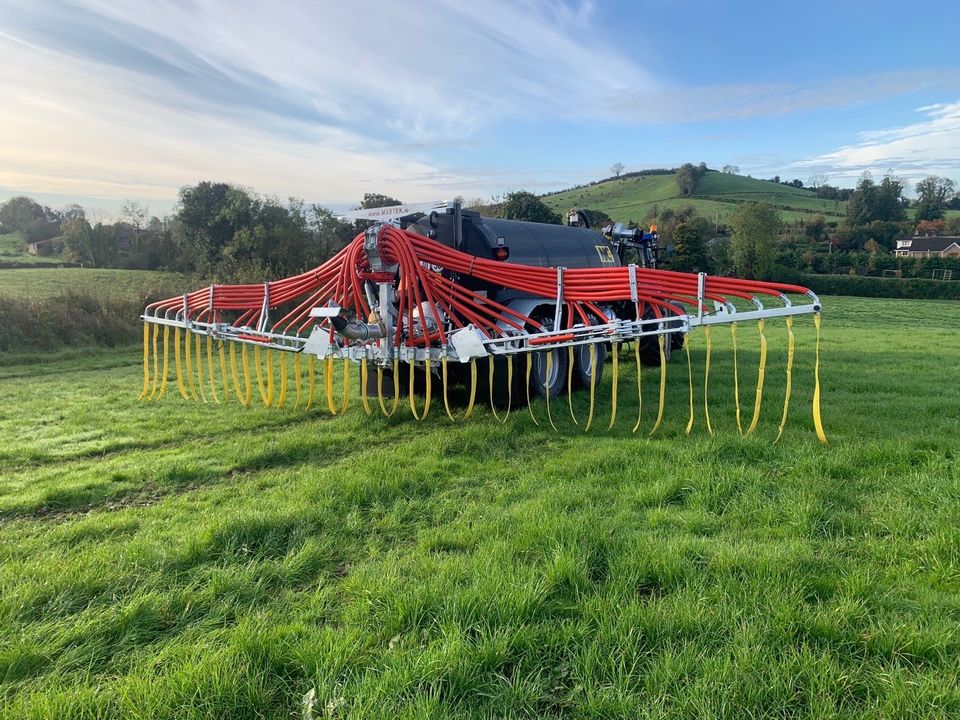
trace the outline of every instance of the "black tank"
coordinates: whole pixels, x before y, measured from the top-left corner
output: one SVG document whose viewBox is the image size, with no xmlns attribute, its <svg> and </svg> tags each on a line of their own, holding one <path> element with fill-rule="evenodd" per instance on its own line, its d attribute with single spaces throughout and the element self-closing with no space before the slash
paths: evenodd
<svg viewBox="0 0 960 720">
<path fill-rule="evenodd" d="M 510 254 L 504 265 L 518 264 L 540 267 L 590 268 L 612 267 L 621 265 L 616 249 L 601 234 L 587 228 L 483 217 L 474 211 L 451 209 L 446 212 L 439 211 L 418 219 L 414 231 L 427 233 L 429 227 L 435 232 L 437 241 L 478 257 L 496 260 L 498 248 L 506 247 Z M 528 294 L 471 278 L 460 278 L 460 282 L 469 289 L 487 293 L 490 298 L 505 303 L 522 298 L 530 298 Z M 458 215 L 460 232 L 456 232 Z"/>
<path fill-rule="evenodd" d="M 430 226 L 435 229 L 438 241 L 478 257 L 495 259 L 497 247 L 505 247 L 510 251 L 506 263 L 545 267 L 592 268 L 620 266 L 617 250 L 601 234 L 587 228 L 484 217 L 473 211 L 461 210 L 461 233 L 455 233 L 456 213 L 439 213 L 432 216 Z"/>
</svg>

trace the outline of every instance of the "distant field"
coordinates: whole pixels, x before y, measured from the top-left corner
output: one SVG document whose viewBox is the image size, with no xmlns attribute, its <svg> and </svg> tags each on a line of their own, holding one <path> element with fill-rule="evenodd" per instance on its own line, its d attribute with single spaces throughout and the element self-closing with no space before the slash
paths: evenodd
<svg viewBox="0 0 960 720">
<path fill-rule="evenodd" d="M 37 256 L 31 255 L 26 251 L 26 245 L 20 233 L 0 234 L 0 263 L 44 264 L 56 265 L 64 262 L 62 258 L 58 257 Z"/>
<path fill-rule="evenodd" d="M 767 323 L 770 352 L 760 430 L 746 439 L 735 430 L 730 331 L 716 328 L 709 390 L 714 436 L 707 434 L 703 411 L 704 336 L 691 336 L 696 423 L 687 437 L 687 369 L 681 352 L 669 367 L 665 425 L 651 438 L 658 372 L 644 370 L 642 431 L 630 433 L 638 411 L 633 365 L 623 356 L 618 424 L 608 433 L 611 364 L 606 365 L 594 431 L 572 425 L 564 400 L 552 408 L 561 432 L 548 429 L 543 403 L 535 405 L 539 428 L 523 410 L 501 424 L 482 406 L 468 423 L 450 423 L 439 399 L 421 424 L 403 407 L 394 418 L 366 417 L 357 404 L 336 418 L 320 407 L 281 410 L 185 402 L 172 386 L 161 403 L 137 403 L 142 374 L 136 348 L 0 368 L 0 718 L 520 718 L 930 718 L 960 718 L 960 355 L 960 303 L 824 297 L 823 404 L 830 447 L 819 446 L 811 428 L 813 333 L 810 318 L 799 319 L 790 418 L 782 441 L 775 443 L 785 384 L 786 337 L 783 322 Z M 758 358 L 756 325 L 740 323 L 739 381 L 744 416 L 752 410 Z M 581 392 L 573 405 L 583 420 L 588 400 Z"/>
<path fill-rule="evenodd" d="M 840 217 L 846 214 L 846 202 L 820 199 L 810 191 L 751 178 L 714 172 L 709 172 L 698 181 L 695 196 L 718 201 L 732 200 L 762 202 L 794 209 L 793 216 L 801 213 Z"/>
<path fill-rule="evenodd" d="M 173 288 L 178 289 L 185 282 L 183 276 L 173 273 L 139 270 L 71 268 L 15 268 L 11 269 L 0 269 L 0 297 L 13 297 L 23 299 L 38 300 L 58 295 L 68 290 L 72 290 L 123 298 L 137 298 L 155 291 Z"/>
<path fill-rule="evenodd" d="M 821 213 L 829 220 L 839 220 L 846 213 L 846 203 L 819 199 L 811 192 L 785 185 L 778 185 L 767 181 L 716 172 L 709 172 L 698 181 L 695 194 L 691 196 L 680 196 L 674 175 L 655 175 L 624 178 L 544 197 L 544 202 L 555 210 L 562 212 L 572 207 L 596 208 L 606 212 L 617 221 L 625 222 L 631 220 L 642 222 L 648 210 L 655 206 L 661 210 L 691 205 L 703 216 L 724 222 L 735 209 L 738 203 L 745 201 L 763 201 L 775 206 L 785 221 L 792 222 Z"/>
<path fill-rule="evenodd" d="M 945 211 L 945 218 L 948 219 L 956 217 L 960 217 L 960 210 L 951 210 L 949 209 Z M 917 212 L 916 208 L 910 208 L 906 210 L 908 219 L 914 220 Z"/>
<path fill-rule="evenodd" d="M 25 243 L 22 236 L 18 231 L 13 233 L 6 233 L 0 234 L 0 258 L 9 256 L 26 254 Z"/>
</svg>

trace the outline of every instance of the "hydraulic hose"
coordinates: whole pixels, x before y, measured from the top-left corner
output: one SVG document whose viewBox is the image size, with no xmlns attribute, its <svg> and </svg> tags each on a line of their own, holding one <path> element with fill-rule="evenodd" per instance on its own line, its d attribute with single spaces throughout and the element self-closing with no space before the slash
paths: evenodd
<svg viewBox="0 0 960 720">
<path fill-rule="evenodd" d="M 704 327 L 704 332 L 706 343 L 705 360 L 703 401 L 705 421 L 708 432 L 712 437 L 713 433 L 709 411 L 708 399 L 712 344 L 711 337 L 711 327 L 708 325 Z M 788 323 L 790 322 L 790 318 L 788 318 Z"/>
<path fill-rule="evenodd" d="M 775 443 L 779 441 L 783 433 L 787 421 L 792 382 L 792 367 L 794 359 L 794 350 L 795 342 L 792 328 L 793 324 L 793 318 L 788 316 L 786 319 L 786 325 L 788 336 L 788 349 L 786 373 L 786 382 L 783 411 Z"/>
<path fill-rule="evenodd" d="M 753 416 L 745 435 L 749 435 L 754 432 L 758 424 L 761 410 L 762 398 L 765 376 L 765 371 L 767 355 L 767 344 L 764 333 L 764 319 L 758 320 L 758 330 L 760 341 L 760 356 L 756 394 Z"/>
</svg>

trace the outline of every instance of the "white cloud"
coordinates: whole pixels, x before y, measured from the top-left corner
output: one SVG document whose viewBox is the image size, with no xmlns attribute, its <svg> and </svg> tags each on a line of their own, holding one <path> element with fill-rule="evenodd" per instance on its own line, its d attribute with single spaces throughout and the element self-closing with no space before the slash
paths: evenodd
<svg viewBox="0 0 960 720">
<path fill-rule="evenodd" d="M 410 0 L 402 3 L 362 0 L 340 3 L 291 0 L 280 7 L 255 0 L 207 0 L 201 4 L 173 1 L 116 3 L 109 0 L 84 0 L 85 7 L 124 26 L 144 28 L 228 74 L 255 73 L 273 81 L 321 112 L 375 134 L 387 127 L 417 142 L 467 137 L 485 123 L 503 116 L 531 116 L 548 111 L 567 117 L 581 115 L 595 104 L 590 101 L 630 89 L 653 90 L 659 85 L 649 73 L 606 45 L 584 37 L 592 3 L 549 2 L 545 0 Z M 167 47 L 155 45 L 149 49 L 176 63 Z"/>
<path fill-rule="evenodd" d="M 736 85 L 677 89 L 633 61 L 608 39 L 616 29 L 596 27 L 592 0 L 411 0 L 407 2 L 290 0 L 279 5 L 253 0 L 0 0 L 0 98 L 0 186 L 20 191 L 93 197 L 171 200 L 179 186 L 206 178 L 223 179 L 273 193 L 335 203 L 351 202 L 373 189 L 410 200 L 499 191 L 507 187 L 541 187 L 549 180 L 580 182 L 579 168 L 511 172 L 493 168 L 448 170 L 435 159 L 471 142 L 482 128 L 519 119 L 603 122 L 628 125 L 769 115 L 856 103 L 942 81 L 944 73 L 908 72 L 842 79 L 823 85 Z M 544 147 L 543 156 L 559 149 Z"/>
<path fill-rule="evenodd" d="M 957 71 L 921 70 L 880 72 L 865 76 L 842 76 L 814 82 L 750 83 L 693 87 L 675 87 L 649 92 L 634 90 L 609 97 L 604 105 L 608 111 L 619 115 L 621 120 L 634 123 L 705 121 L 759 117 L 772 117 L 819 109 L 851 107 L 928 87 L 944 89 L 960 89 L 960 75 Z"/>
<path fill-rule="evenodd" d="M 436 172 L 429 165 L 404 158 L 348 132 L 328 127 L 312 127 L 298 140 L 287 139 L 233 118 L 184 112 L 141 97 L 132 78 L 119 79 L 87 67 L 62 63 L 54 56 L 20 50 L 9 56 L 0 46 L 0 62 L 15 66 L 14 79 L 3 88 L 6 100 L 0 107 L 0 185 L 29 192 L 44 192 L 109 198 L 168 199 L 175 197 L 178 187 L 205 178 L 223 179 L 279 194 L 336 200 L 358 198 L 371 178 L 383 180 L 385 190 L 398 191 L 406 175 L 431 178 Z M 417 181 L 405 187 L 411 193 L 426 192 Z"/>
<path fill-rule="evenodd" d="M 890 170 L 907 180 L 916 180 L 932 173 L 946 175 L 953 178 L 960 177 L 960 102 L 931 105 L 917 109 L 926 119 L 900 127 L 860 132 L 860 142 L 796 163 L 797 167 L 827 174 L 831 179 L 848 181 L 857 178 L 864 170 L 879 174 Z"/>
<path fill-rule="evenodd" d="M 534 1 L 520 4 L 505 0 L 386 3 L 364 0 L 347 3 L 319 3 L 296 0 L 277 6 L 251 0 L 192 2 L 173 0 L 118 3 L 90 0 L 69 6 L 58 0 L 0 0 L 0 66 L 8 69 L 0 86 L 0 186 L 20 191 L 109 198 L 171 199 L 179 186 L 207 178 L 223 179 L 275 193 L 344 203 L 374 189 L 413 199 L 450 195 L 462 189 L 485 191 L 483 174 L 467 176 L 444 171 L 430 161 L 429 145 L 462 143 L 484 125 L 506 117 L 541 114 L 575 116 L 594 92 L 600 95 L 630 86 L 654 88 L 655 84 L 641 68 L 581 36 L 592 5 Z"/>
</svg>

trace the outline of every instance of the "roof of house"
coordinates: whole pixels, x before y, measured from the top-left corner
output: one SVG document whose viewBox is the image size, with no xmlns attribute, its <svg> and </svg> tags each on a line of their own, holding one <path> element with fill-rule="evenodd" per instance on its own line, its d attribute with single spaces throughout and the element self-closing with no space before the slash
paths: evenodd
<svg viewBox="0 0 960 720">
<path fill-rule="evenodd" d="M 49 244 L 56 243 L 60 243 L 64 242 L 65 238 L 63 235 L 50 238 L 29 242 L 28 245 L 33 247 L 37 247 Z"/>
<path fill-rule="evenodd" d="M 954 236 L 915 236 L 909 241 L 910 245 L 898 249 L 914 252 L 942 252 L 954 243 L 960 245 L 960 237 Z"/>
</svg>

